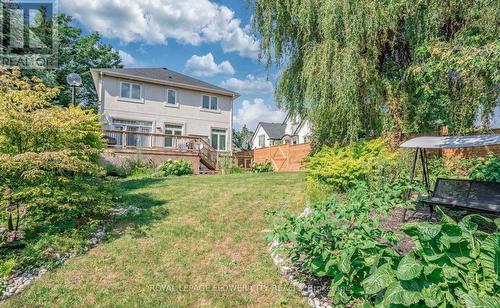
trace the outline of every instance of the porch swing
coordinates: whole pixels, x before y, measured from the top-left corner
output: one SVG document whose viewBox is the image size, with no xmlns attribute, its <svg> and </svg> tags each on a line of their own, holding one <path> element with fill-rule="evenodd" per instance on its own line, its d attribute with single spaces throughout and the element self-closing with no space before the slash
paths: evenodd
<svg viewBox="0 0 500 308">
<path fill-rule="evenodd" d="M 410 185 L 414 183 L 417 163 L 420 158 L 422 165 L 423 181 L 428 195 L 417 202 L 429 206 L 432 215 L 436 206 L 441 206 L 453 209 L 496 215 L 500 215 L 500 183 L 496 182 L 469 180 L 438 178 L 432 191 L 430 188 L 429 171 L 427 149 L 445 149 L 470 148 L 500 145 L 500 134 L 494 134 L 492 135 L 462 136 L 452 137 L 418 137 L 410 140 L 402 144 L 400 148 L 407 148 L 415 150 L 412 167 L 410 174 Z M 411 197 L 412 191 L 411 187 L 405 196 L 408 201 Z"/>
</svg>

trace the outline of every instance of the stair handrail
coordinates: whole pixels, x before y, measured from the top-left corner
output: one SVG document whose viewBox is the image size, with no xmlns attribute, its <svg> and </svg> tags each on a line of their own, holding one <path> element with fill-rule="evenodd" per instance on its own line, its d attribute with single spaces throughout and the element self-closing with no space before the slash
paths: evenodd
<svg viewBox="0 0 500 308">
<path fill-rule="evenodd" d="M 200 154 L 204 154 L 208 160 L 212 163 L 215 168 L 217 167 L 218 159 L 218 151 L 213 148 L 206 140 L 202 138 L 198 138 L 198 142 L 201 142 L 203 145 L 202 149 L 200 149 Z M 207 153 L 203 153 L 204 151 L 202 150 L 206 150 Z"/>
</svg>

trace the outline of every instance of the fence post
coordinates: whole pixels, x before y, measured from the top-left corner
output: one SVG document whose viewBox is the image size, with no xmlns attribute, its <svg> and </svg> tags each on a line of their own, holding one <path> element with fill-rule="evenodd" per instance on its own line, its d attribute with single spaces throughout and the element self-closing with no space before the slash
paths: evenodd
<svg viewBox="0 0 500 308">
<path fill-rule="evenodd" d="M 125 132 L 122 132 L 121 135 L 121 142 L 122 148 L 125 148 L 126 146 L 126 136 Z"/>
</svg>

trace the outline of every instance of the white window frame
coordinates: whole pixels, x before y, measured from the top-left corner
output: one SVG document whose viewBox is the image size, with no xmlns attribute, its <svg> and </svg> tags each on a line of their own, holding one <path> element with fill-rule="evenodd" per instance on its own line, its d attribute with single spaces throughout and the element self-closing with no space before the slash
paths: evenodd
<svg viewBox="0 0 500 308">
<path fill-rule="evenodd" d="M 220 105 L 220 97 L 218 96 L 210 95 L 206 94 L 202 94 L 201 97 L 201 107 L 200 107 L 202 111 L 210 112 L 219 113 L 221 112 Z M 204 97 L 208 97 L 209 99 L 209 108 L 205 108 L 203 105 L 203 101 Z M 216 98 L 217 100 L 217 107 L 216 109 L 212 109 L 212 98 Z"/>
<path fill-rule="evenodd" d="M 166 88 L 165 93 L 165 106 L 170 107 L 179 107 L 178 95 L 178 91 L 176 89 L 170 88 Z M 168 91 L 174 91 L 175 93 L 175 103 L 173 104 L 169 103 L 168 99 L 169 99 L 168 93 L 170 92 Z M 172 125 L 174 125 L 173 123 Z"/>
<path fill-rule="evenodd" d="M 258 136 L 258 146 L 261 148 L 265 147 L 265 134 L 262 134 Z M 261 142 L 262 140 L 262 144 Z"/>
<path fill-rule="evenodd" d="M 153 133 L 154 121 L 149 120 L 131 119 L 117 117 L 111 119 L 111 123 L 113 130 L 118 130 L 126 132 L 131 131 L 127 128 L 133 127 L 138 128 L 142 133 L 144 129 L 149 129 L 148 133 Z M 152 140 L 151 136 L 149 137 L 141 136 L 137 138 L 141 139 L 131 139 L 130 135 L 126 135 L 125 144 L 120 141 L 118 145 L 126 146 L 145 147 L 150 147 L 152 144 Z M 137 145 L 129 145 L 129 140 L 134 140 Z M 119 121 L 130 122 L 139 122 L 135 124 L 133 123 L 119 123 Z M 144 125 L 144 123 L 151 123 L 151 125 Z"/>
<path fill-rule="evenodd" d="M 185 123 L 180 123 L 168 122 L 164 122 L 163 126 L 163 130 L 164 130 L 166 136 L 167 125 L 176 126 L 182 127 L 181 128 L 181 135 L 179 136 L 184 136 L 185 134 Z M 169 147 L 165 145 L 165 147 L 169 148 L 176 147 L 177 145 L 176 143 L 175 146 L 173 140 L 172 142 L 172 146 Z M 166 140 L 165 143 L 166 145 Z M 175 134 L 174 135 L 175 137 Z"/>
<path fill-rule="evenodd" d="M 216 133 L 218 137 L 217 138 L 217 147 L 213 149 L 223 152 L 225 151 L 229 151 L 228 148 L 228 136 L 229 136 L 227 128 L 215 127 L 211 127 L 210 134 L 210 145 L 213 146 L 212 144 L 213 140 L 212 139 L 214 134 L 214 130 L 224 130 L 225 132 L 224 134 L 220 133 Z M 225 141 L 224 150 L 220 149 L 220 135 L 225 135 Z"/>
<path fill-rule="evenodd" d="M 143 103 L 144 101 L 143 96 L 144 98 L 144 85 L 140 83 L 136 83 L 127 81 L 122 81 L 120 82 L 119 93 L 119 100 L 124 101 L 130 102 Z M 132 87 L 135 85 L 140 87 L 140 99 L 136 99 L 132 98 Z M 129 93 L 129 97 L 123 97 L 122 94 L 122 85 L 124 84 L 128 84 L 130 88 Z"/>
</svg>

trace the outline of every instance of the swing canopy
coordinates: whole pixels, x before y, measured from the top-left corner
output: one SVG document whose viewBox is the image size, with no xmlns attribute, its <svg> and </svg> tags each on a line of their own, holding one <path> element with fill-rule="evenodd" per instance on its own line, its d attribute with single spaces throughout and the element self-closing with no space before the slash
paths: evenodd
<svg viewBox="0 0 500 308">
<path fill-rule="evenodd" d="M 483 147 L 487 146 L 500 145 L 500 134 L 493 134 L 491 135 L 461 136 L 445 137 L 418 137 L 410 140 L 402 144 L 400 148 L 410 148 L 433 149 L 445 149 L 464 148 Z"/>
<path fill-rule="evenodd" d="M 465 210 L 498 215 L 500 214 L 500 183 L 480 181 L 449 179 L 438 178 L 433 191 L 430 190 L 429 175 L 426 149 L 444 149 L 467 148 L 491 146 L 500 145 L 500 134 L 492 135 L 463 136 L 449 137 L 420 137 L 412 139 L 402 144 L 400 148 L 407 148 L 416 149 L 414 157 L 412 170 L 410 176 L 410 182 L 413 182 L 416 164 L 419 156 L 422 163 L 423 179 L 430 196 L 425 199 L 419 201 L 430 206 L 432 213 L 436 205 Z M 409 198 L 411 191 L 410 189 L 407 196 Z"/>
</svg>

